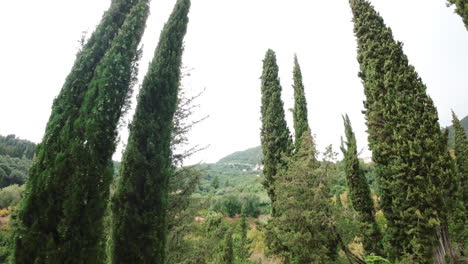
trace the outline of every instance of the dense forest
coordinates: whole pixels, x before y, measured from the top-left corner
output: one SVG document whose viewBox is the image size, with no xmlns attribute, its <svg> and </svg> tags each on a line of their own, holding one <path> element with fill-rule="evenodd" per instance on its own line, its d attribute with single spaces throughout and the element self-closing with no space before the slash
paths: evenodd
<svg viewBox="0 0 468 264">
<path fill-rule="evenodd" d="M 122 116 L 129 110 L 132 92 L 136 85 L 141 54 L 140 44 L 148 19 L 151 0 L 114 0 L 89 38 L 83 41 L 73 66 L 53 104 L 42 142 L 37 145 L 14 135 L 0 136 L 0 263 L 43 264 L 77 263 L 238 264 L 261 263 L 280 264 L 330 263 L 387 264 L 468 263 L 468 193 L 468 116 L 461 119 L 452 111 L 452 126 L 445 128 L 441 127 L 437 110 L 423 81 L 380 14 L 367 0 L 350 0 L 360 70 L 357 74 L 362 81 L 365 97 L 363 108 L 372 158 L 361 157 L 353 125 L 347 114 L 334 121 L 343 125 L 341 145 L 318 149 L 309 115 L 319 114 L 310 111 L 299 56 L 294 56 L 291 72 L 294 107 L 288 112 L 281 97 L 284 92 L 279 76 L 279 65 L 275 51 L 268 49 L 265 54 L 259 88 L 261 99 L 258 103 L 261 115 L 260 146 L 233 153 L 214 163 L 185 166 L 185 162 L 195 153 L 208 150 L 198 147 L 185 148 L 190 144 L 189 131 L 204 119 L 193 120 L 197 100 L 202 94 L 191 97 L 185 94 L 183 64 L 184 39 L 189 25 L 190 0 L 177 0 L 162 30 L 150 64 L 140 87 L 133 119 L 129 125 L 129 138 L 121 161 L 113 161 Z M 453 5 L 468 29 L 468 2 L 461 0 L 449 0 L 447 5 Z M 288 126 L 288 115 L 292 115 L 292 126 Z"/>
</svg>

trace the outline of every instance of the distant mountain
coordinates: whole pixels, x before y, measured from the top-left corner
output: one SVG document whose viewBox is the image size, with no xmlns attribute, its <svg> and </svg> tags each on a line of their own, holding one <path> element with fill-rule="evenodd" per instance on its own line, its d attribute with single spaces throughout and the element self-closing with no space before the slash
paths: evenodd
<svg viewBox="0 0 468 264">
<path fill-rule="evenodd" d="M 449 148 L 452 149 L 453 149 L 454 145 L 454 130 L 453 126 L 450 126 L 446 128 L 449 130 Z M 460 120 L 460 122 L 465 131 L 468 137 L 468 116 L 465 116 L 464 118 Z"/>
<path fill-rule="evenodd" d="M 252 148 L 242 151 L 235 152 L 221 159 L 216 163 L 218 164 L 242 164 L 246 165 L 255 166 L 261 164 L 261 160 L 263 157 L 262 151 L 260 146 Z"/>
</svg>

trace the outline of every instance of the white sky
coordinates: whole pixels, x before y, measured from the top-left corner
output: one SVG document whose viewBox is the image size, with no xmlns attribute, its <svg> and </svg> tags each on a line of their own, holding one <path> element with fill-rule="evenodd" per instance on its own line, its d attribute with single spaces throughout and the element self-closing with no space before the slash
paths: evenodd
<svg viewBox="0 0 468 264">
<path fill-rule="evenodd" d="M 364 97 L 362 85 L 357 75 L 356 47 L 350 9 L 346 0 L 313 1 L 309 0 L 239 0 L 235 1 L 213 0 L 192 0 L 189 28 L 185 43 L 184 64 L 193 70 L 186 84 L 194 94 L 207 88 L 199 102 L 201 106 L 197 113 L 201 116 L 210 115 L 209 119 L 197 126 L 189 136 L 193 144 L 210 145 L 209 149 L 197 154 L 190 162 L 213 162 L 229 153 L 260 145 L 260 77 L 262 69 L 262 60 L 267 49 L 272 48 L 277 54 L 286 109 L 292 107 L 292 70 L 294 53 L 298 54 L 303 73 L 309 109 L 309 119 L 320 150 L 332 143 L 337 151 L 343 129 L 341 113 L 349 113 L 358 138 L 359 149 L 366 149 L 362 156 L 368 156 L 364 118 L 361 113 Z M 12 134 L 37 142 L 41 140 L 54 98 L 58 93 L 73 63 L 82 31 L 91 33 L 110 3 L 110 0 L 16 0 L 0 2 L 0 135 Z M 451 107 L 461 118 L 468 114 L 468 108 L 466 92 L 468 87 L 468 34 L 459 16 L 453 13 L 453 8 L 447 8 L 444 0 L 371 0 L 392 30 L 396 39 L 405 42 L 404 50 L 428 87 L 428 92 L 437 106 L 442 126 L 449 126 Z M 145 48 L 139 75 L 144 75 L 159 37 L 159 33 L 176 0 L 153 0 L 151 16 L 142 42 Z M 126 140 L 127 134 L 123 128 L 121 138 Z M 121 147 L 115 157 L 120 158 Z M 287 111 L 289 122 L 292 114 Z"/>
</svg>

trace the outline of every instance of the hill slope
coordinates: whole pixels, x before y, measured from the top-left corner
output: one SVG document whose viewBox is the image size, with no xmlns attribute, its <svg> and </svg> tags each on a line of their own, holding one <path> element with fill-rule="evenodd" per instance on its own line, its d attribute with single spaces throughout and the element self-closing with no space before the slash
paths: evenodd
<svg viewBox="0 0 468 264">
<path fill-rule="evenodd" d="M 259 165 L 263 156 L 260 145 L 257 147 L 252 148 L 242 151 L 235 152 L 221 159 L 216 163 L 218 164 L 247 164 L 253 166 Z"/>
</svg>

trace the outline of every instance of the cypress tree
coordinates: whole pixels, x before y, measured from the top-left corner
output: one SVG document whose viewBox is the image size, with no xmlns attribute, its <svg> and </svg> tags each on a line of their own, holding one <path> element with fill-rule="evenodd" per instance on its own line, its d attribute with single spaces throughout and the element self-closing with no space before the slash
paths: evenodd
<svg viewBox="0 0 468 264">
<path fill-rule="evenodd" d="M 247 219 L 244 207 L 242 209 L 240 223 L 240 237 L 239 250 L 237 255 L 241 261 L 244 261 L 248 259 L 250 255 L 249 247 L 248 243 L 249 243 L 247 235 L 248 231 L 248 226 Z"/>
<path fill-rule="evenodd" d="M 466 201 L 468 201 L 468 192 L 466 185 L 468 182 L 468 142 L 465 131 L 455 113 L 452 110 L 452 119 L 455 135 L 455 147 L 454 151 L 455 157 L 456 177 L 454 177 L 454 183 L 457 189 L 455 191 L 455 206 L 454 211 L 451 217 L 451 234 L 459 246 L 460 250 L 463 252 L 463 248 L 468 246 L 468 232 L 467 228 L 468 224 L 467 208 Z"/>
<path fill-rule="evenodd" d="M 302 137 L 305 132 L 309 133 L 310 127 L 309 128 L 307 105 L 302 78 L 301 68 L 298 62 L 297 55 L 295 55 L 294 59 L 293 78 L 294 100 L 293 121 L 294 125 L 295 137 L 295 147 L 296 151 L 299 149 L 302 141 Z"/>
<path fill-rule="evenodd" d="M 279 213 L 270 220 L 266 236 L 272 242 L 269 246 L 271 251 L 285 259 L 285 263 L 329 263 L 336 259 L 337 255 L 338 238 L 335 231 L 333 215 L 332 214 L 328 180 L 330 173 L 325 161 L 322 168 L 317 168 L 316 153 L 310 132 L 305 132 L 302 137 L 303 143 L 288 161 L 287 169 L 281 171 L 275 183 L 275 187 L 277 198 L 273 205 Z"/>
<path fill-rule="evenodd" d="M 231 230 L 228 230 L 225 235 L 224 242 L 224 246 L 222 254 L 222 258 L 221 260 L 223 264 L 233 264 L 234 262 L 233 242 L 232 236 L 233 234 Z"/>
<path fill-rule="evenodd" d="M 67 79 L 59 97 L 55 100 L 52 112 L 42 144 L 38 147 L 36 160 L 31 168 L 24 198 L 20 207 L 16 222 L 13 258 L 13 263 L 102 263 L 104 259 L 103 234 L 103 217 L 107 203 L 110 182 L 112 178 L 111 157 L 115 148 L 116 128 L 128 95 L 129 88 L 133 77 L 138 45 L 141 38 L 148 13 L 148 1 L 114 1 L 93 36 L 77 57 L 75 65 Z M 125 19 L 122 26 L 118 27 L 122 15 Z"/>
<path fill-rule="evenodd" d="M 273 204 L 275 200 L 275 196 L 274 185 L 276 176 L 279 169 L 285 166 L 284 156 L 290 156 L 292 148 L 291 136 L 286 123 L 281 94 L 282 89 L 278 75 L 279 70 L 276 61 L 276 55 L 270 48 L 266 53 L 263 63 L 263 72 L 261 78 L 261 91 L 262 95 L 261 116 L 262 125 L 261 130 L 261 143 L 263 155 L 263 163 L 264 165 L 263 174 L 265 178 L 264 185 Z M 272 205 L 272 215 L 275 216 L 275 209 Z"/>
<path fill-rule="evenodd" d="M 432 100 L 427 95 L 425 86 L 403 52 L 401 43 L 395 41 L 390 29 L 386 27 L 383 20 L 370 3 L 364 0 L 350 0 L 358 45 L 358 60 L 361 66 L 360 76 L 363 82 L 366 99 L 364 104 L 369 136 L 369 143 L 382 189 L 381 206 L 388 221 L 388 227 L 386 231 L 387 252 L 392 260 L 402 260 L 413 263 L 431 263 L 435 252 L 441 253 L 440 247 L 449 247 L 445 244 L 438 246 L 437 242 L 447 240 L 437 238 L 443 231 L 448 207 L 445 199 L 451 191 L 451 180 L 452 174 L 449 157 L 446 150 L 446 140 L 442 134 L 439 126 L 437 112 Z"/>
<path fill-rule="evenodd" d="M 456 7 L 455 12 L 462 17 L 464 23 L 467 30 L 468 30 L 468 1 L 466 0 L 448 0 L 448 5 L 455 5 Z"/>
<path fill-rule="evenodd" d="M 341 150 L 344 156 L 345 169 L 345 173 L 350 196 L 351 203 L 353 207 L 358 213 L 360 222 L 363 224 L 362 232 L 363 238 L 363 246 L 367 253 L 375 253 L 379 255 L 383 253 L 381 241 L 381 234 L 375 220 L 375 211 L 371 194 L 370 189 L 364 174 L 359 165 L 359 160 L 357 154 L 357 142 L 348 115 L 343 116 L 345 130 L 346 142 L 342 142 Z"/>
<path fill-rule="evenodd" d="M 143 82 L 138 99 L 138 103 L 130 129 L 130 134 L 127 147 L 124 154 L 121 166 L 121 180 L 112 201 L 113 221 L 111 235 L 111 263 L 164 263 L 166 246 L 167 228 L 168 182 L 174 171 L 171 149 L 171 134 L 173 130 L 173 117 L 176 110 L 183 48 L 183 40 L 187 29 L 190 0 L 178 0 L 170 16 L 161 33 L 158 45 L 153 58 Z"/>
</svg>

